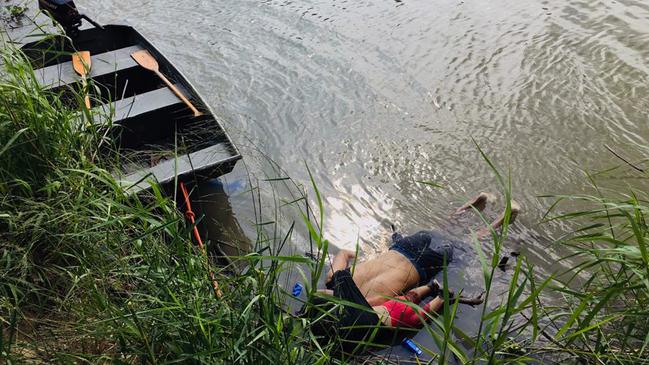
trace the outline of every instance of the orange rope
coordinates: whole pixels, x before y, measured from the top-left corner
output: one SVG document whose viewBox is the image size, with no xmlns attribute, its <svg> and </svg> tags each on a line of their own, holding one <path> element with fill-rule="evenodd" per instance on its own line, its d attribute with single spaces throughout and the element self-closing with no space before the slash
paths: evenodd
<svg viewBox="0 0 649 365">
<path fill-rule="evenodd" d="M 202 240 L 198 229 L 195 222 L 195 214 L 192 210 L 189 195 L 184 183 L 180 181 L 180 187 L 183 194 L 185 200 L 186 210 L 185 216 L 188 221 L 193 225 L 193 234 L 195 238 L 202 253 L 205 257 L 207 265 L 209 266 L 209 259 Z M 220 290 L 213 271 L 210 271 L 210 276 L 215 293 L 218 298 L 222 297 L 222 293 Z"/>
</svg>

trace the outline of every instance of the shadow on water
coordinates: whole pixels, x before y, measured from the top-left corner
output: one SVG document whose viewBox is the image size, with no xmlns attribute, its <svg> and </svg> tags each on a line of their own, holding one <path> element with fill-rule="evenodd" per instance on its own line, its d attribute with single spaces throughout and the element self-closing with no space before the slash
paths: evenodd
<svg viewBox="0 0 649 365">
<path fill-rule="evenodd" d="M 194 189 L 197 197 L 192 199 L 193 208 L 197 216 L 202 218 L 202 222 L 199 224 L 202 236 L 208 244 L 208 249 L 211 255 L 218 257 L 221 263 L 229 264 L 229 257 L 243 256 L 249 253 L 252 247 L 250 240 L 247 238 L 236 217 L 229 196 L 226 192 L 226 187 L 231 191 L 240 188 L 241 180 L 235 180 L 228 185 L 221 179 L 215 179 L 201 184 Z M 236 265 L 241 269 L 241 264 Z"/>
</svg>

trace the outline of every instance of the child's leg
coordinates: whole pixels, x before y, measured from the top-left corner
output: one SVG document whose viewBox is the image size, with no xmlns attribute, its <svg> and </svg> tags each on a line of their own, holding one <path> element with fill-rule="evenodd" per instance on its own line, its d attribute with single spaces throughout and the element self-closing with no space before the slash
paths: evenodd
<svg viewBox="0 0 649 365">
<path fill-rule="evenodd" d="M 426 319 L 425 314 L 426 313 L 430 314 L 439 313 L 442 308 L 444 303 L 444 299 L 443 298 L 438 296 L 433 299 L 423 307 L 424 313 L 420 313 L 420 314 L 424 319 L 425 317 Z"/>
<path fill-rule="evenodd" d="M 462 304 L 474 306 L 484 303 L 484 292 L 477 296 L 469 298 L 462 296 L 456 297 L 452 291 L 449 291 L 449 298 L 452 303 L 456 301 Z M 442 296 L 437 296 L 427 304 L 423 308 L 424 312 L 430 314 L 435 313 L 439 313 L 443 306 L 444 300 Z M 422 317 L 424 316 L 424 313 L 421 313 Z"/>
<path fill-rule="evenodd" d="M 431 294 L 432 290 L 430 286 L 426 285 L 422 286 L 412 289 L 406 293 L 405 294 L 405 299 L 416 304 L 419 304 L 423 298 L 425 298 Z"/>
</svg>

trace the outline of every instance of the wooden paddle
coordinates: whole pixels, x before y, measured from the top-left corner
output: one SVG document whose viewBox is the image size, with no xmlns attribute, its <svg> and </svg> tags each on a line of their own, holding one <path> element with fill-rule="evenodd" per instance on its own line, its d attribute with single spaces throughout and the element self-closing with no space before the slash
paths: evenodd
<svg viewBox="0 0 649 365">
<path fill-rule="evenodd" d="M 87 88 L 87 76 L 91 69 L 92 65 L 91 55 L 89 51 L 78 51 L 80 52 L 75 52 L 72 56 L 73 67 L 76 73 L 82 77 L 82 83 L 85 95 L 84 100 L 85 100 L 85 104 L 88 109 L 91 109 L 91 103 Z"/>
<path fill-rule="evenodd" d="M 160 79 L 173 91 L 175 95 L 179 98 L 191 109 L 194 114 L 194 117 L 198 117 L 204 114 L 198 111 L 195 107 L 173 84 L 159 71 L 159 67 L 158 63 L 152 55 L 146 50 L 142 50 L 132 53 L 131 56 L 140 66 L 157 74 Z"/>
</svg>

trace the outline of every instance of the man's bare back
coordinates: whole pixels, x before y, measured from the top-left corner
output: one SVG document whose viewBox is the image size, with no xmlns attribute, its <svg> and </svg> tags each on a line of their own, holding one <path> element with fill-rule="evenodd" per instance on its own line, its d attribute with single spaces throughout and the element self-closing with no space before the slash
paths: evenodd
<svg viewBox="0 0 649 365">
<path fill-rule="evenodd" d="M 353 279 L 361 292 L 367 298 L 369 305 L 379 305 L 390 299 L 386 297 L 394 297 L 400 295 L 406 290 L 415 286 L 419 283 L 420 277 L 417 271 L 410 261 L 403 255 L 395 251 L 388 251 L 373 259 L 358 264 L 352 269 L 353 273 Z"/>
<path fill-rule="evenodd" d="M 431 280 L 437 272 L 441 271 L 446 264 L 452 260 L 453 248 L 449 239 L 440 233 L 429 231 L 421 231 L 415 234 L 404 237 L 398 234 L 393 235 L 393 244 L 388 251 L 377 257 L 348 268 L 349 263 L 355 256 L 354 252 L 344 250 L 339 252 L 334 258 L 327 282 L 331 281 L 334 273 L 344 270 L 349 270 L 357 290 L 367 301 L 372 306 L 380 305 L 394 297 L 402 295 L 407 290 Z"/>
</svg>

